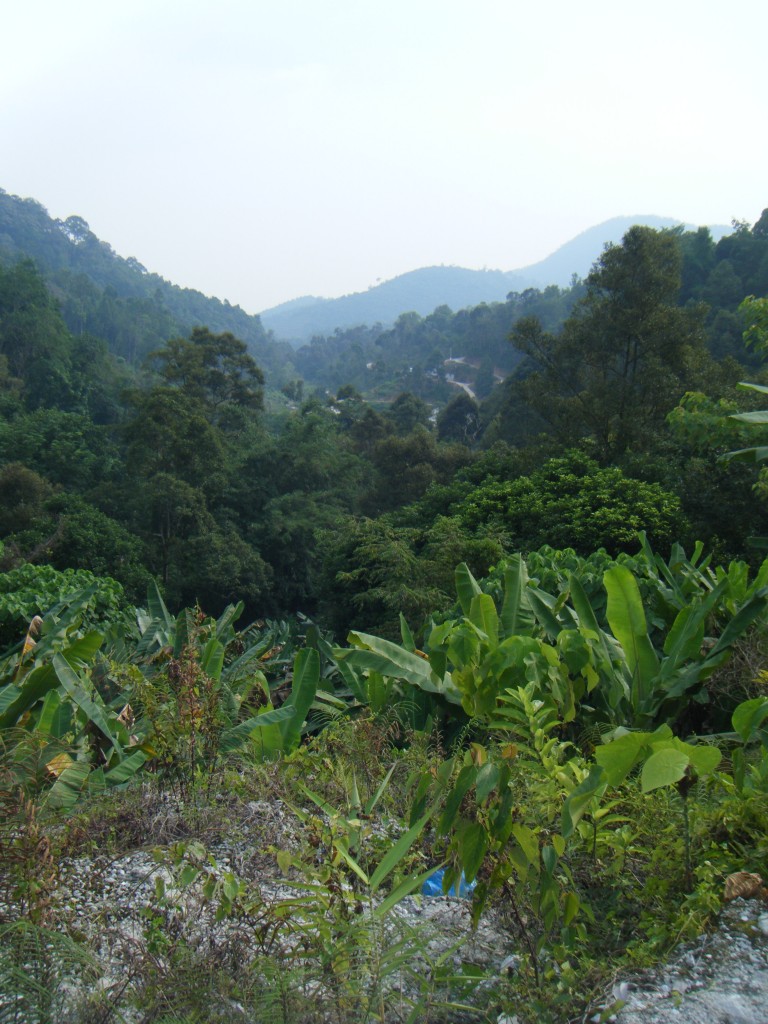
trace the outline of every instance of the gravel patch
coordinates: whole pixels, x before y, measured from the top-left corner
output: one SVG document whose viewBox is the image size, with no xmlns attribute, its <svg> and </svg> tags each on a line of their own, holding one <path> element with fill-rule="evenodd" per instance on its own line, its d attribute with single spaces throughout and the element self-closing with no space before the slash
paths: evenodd
<svg viewBox="0 0 768 1024">
<path fill-rule="evenodd" d="M 717 930 L 683 946 L 663 968 L 617 983 L 611 997 L 625 1001 L 625 1006 L 613 1019 L 619 1024 L 768 1024 L 768 907 L 760 900 L 739 898 L 724 907 Z"/>
</svg>

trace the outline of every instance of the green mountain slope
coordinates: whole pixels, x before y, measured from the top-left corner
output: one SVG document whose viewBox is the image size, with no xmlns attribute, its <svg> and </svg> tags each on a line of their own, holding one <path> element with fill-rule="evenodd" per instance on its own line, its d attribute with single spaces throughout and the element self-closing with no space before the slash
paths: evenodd
<svg viewBox="0 0 768 1024">
<path fill-rule="evenodd" d="M 100 240 L 81 217 L 73 216 L 63 221 L 51 218 L 44 206 L 33 199 L 16 197 L 0 189 L 0 261 L 7 266 L 24 258 L 33 258 L 60 303 L 67 326 L 75 333 L 91 333 L 105 338 L 114 352 L 132 362 L 139 361 L 173 334 L 186 335 L 195 325 L 205 325 L 215 332 L 228 331 L 245 341 L 256 360 L 269 371 L 278 371 L 291 357 L 287 347 L 276 343 L 268 336 L 258 316 L 249 315 L 238 306 L 171 283 L 144 268 L 136 259 L 119 257 L 107 242 Z"/>
</svg>

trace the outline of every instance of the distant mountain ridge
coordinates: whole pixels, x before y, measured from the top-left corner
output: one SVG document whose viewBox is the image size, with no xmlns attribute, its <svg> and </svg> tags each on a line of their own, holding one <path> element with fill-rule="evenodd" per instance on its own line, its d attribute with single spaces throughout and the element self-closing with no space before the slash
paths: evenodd
<svg viewBox="0 0 768 1024">
<path fill-rule="evenodd" d="M 497 270 L 472 270 L 450 266 L 435 266 L 407 272 L 366 291 L 332 299 L 309 296 L 282 304 L 260 314 L 263 325 L 280 339 L 296 343 L 307 341 L 314 335 L 330 335 L 337 329 L 361 325 L 389 327 L 403 312 L 415 312 L 425 317 L 441 305 L 449 305 L 452 311 L 504 299 L 509 292 L 533 286 L 534 282 L 518 275 Z"/>
<path fill-rule="evenodd" d="M 307 341 L 314 335 L 328 335 L 338 328 L 343 329 L 364 324 L 391 326 L 403 312 L 415 312 L 424 317 L 443 304 L 455 311 L 482 303 L 504 301 L 510 292 L 551 285 L 568 287 L 574 275 L 585 277 L 607 243 L 618 243 L 631 225 L 640 224 L 658 229 L 679 226 L 694 228 L 678 220 L 652 215 L 637 215 L 612 218 L 583 232 L 537 263 L 513 271 L 475 270 L 452 266 L 436 266 L 410 271 L 365 291 L 333 299 L 305 296 L 263 311 L 260 315 L 263 325 L 277 337 L 295 344 Z M 726 226 L 709 227 L 715 240 L 733 229 Z"/>
<path fill-rule="evenodd" d="M 134 363 L 175 333 L 187 333 L 193 326 L 204 325 L 217 332 L 230 331 L 244 341 L 264 368 L 279 375 L 292 359 L 288 342 L 297 347 L 315 336 L 362 325 L 390 327 L 402 313 L 413 312 L 426 317 L 443 305 L 455 312 L 485 303 L 503 302 L 509 293 L 551 285 L 568 286 L 574 274 L 584 278 L 606 243 L 617 243 L 633 223 L 659 228 L 681 225 L 677 220 L 650 215 L 613 218 L 578 235 L 543 260 L 515 271 L 474 270 L 453 266 L 434 266 L 409 271 L 370 289 L 334 299 L 302 296 L 253 316 L 231 303 L 171 283 L 146 269 L 136 259 L 119 257 L 107 242 L 99 240 L 80 216 L 55 221 L 38 201 L 8 194 L 0 187 L 0 262 L 9 263 L 28 256 L 35 260 L 61 304 L 65 319 L 73 332 L 87 330 L 106 338 L 115 352 Z M 715 240 L 732 230 L 728 227 L 710 227 Z M 137 337 L 138 308 L 147 327 Z"/>
</svg>

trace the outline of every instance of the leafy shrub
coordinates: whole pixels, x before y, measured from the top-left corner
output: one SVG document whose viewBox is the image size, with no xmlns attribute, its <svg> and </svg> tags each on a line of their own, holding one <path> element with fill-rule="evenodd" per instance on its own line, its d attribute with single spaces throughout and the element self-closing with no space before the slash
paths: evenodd
<svg viewBox="0 0 768 1024">
<path fill-rule="evenodd" d="M 122 585 L 109 577 L 99 577 L 87 570 L 77 569 L 57 570 L 47 565 L 25 564 L 0 575 L 0 650 L 22 639 L 32 618 L 38 615 L 43 616 L 79 592 L 94 588 L 83 611 L 83 624 L 88 628 L 113 621 L 128 609 Z"/>
<path fill-rule="evenodd" d="M 666 547 L 686 531 L 679 499 L 658 484 L 645 482 L 628 477 L 617 467 L 602 468 L 592 459 L 576 450 L 551 460 L 529 475 L 509 481 L 491 481 L 476 488 L 453 511 L 465 527 L 474 531 L 493 525 L 503 527 L 512 549 L 532 550 L 547 545 L 572 548 L 584 556 L 602 547 L 612 555 L 635 545 L 638 532 L 645 531 L 656 546 Z"/>
</svg>

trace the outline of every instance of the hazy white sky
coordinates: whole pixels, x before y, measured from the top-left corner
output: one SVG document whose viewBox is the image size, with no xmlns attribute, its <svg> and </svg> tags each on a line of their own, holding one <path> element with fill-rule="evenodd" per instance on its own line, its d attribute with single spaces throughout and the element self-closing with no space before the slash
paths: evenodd
<svg viewBox="0 0 768 1024">
<path fill-rule="evenodd" d="M 3 14 L 0 72 L 0 188 L 37 199 L 56 217 L 78 214 L 123 256 L 131 256 L 172 281 L 227 299 L 252 313 L 303 294 L 334 296 L 358 290 L 416 267 L 443 263 L 510 270 L 539 260 L 580 231 L 618 214 L 653 213 L 699 224 L 757 219 L 768 200 L 768 73 L 765 62 L 768 4 L 759 0 L 414 0 L 29 0 L 7 4 Z"/>
</svg>

